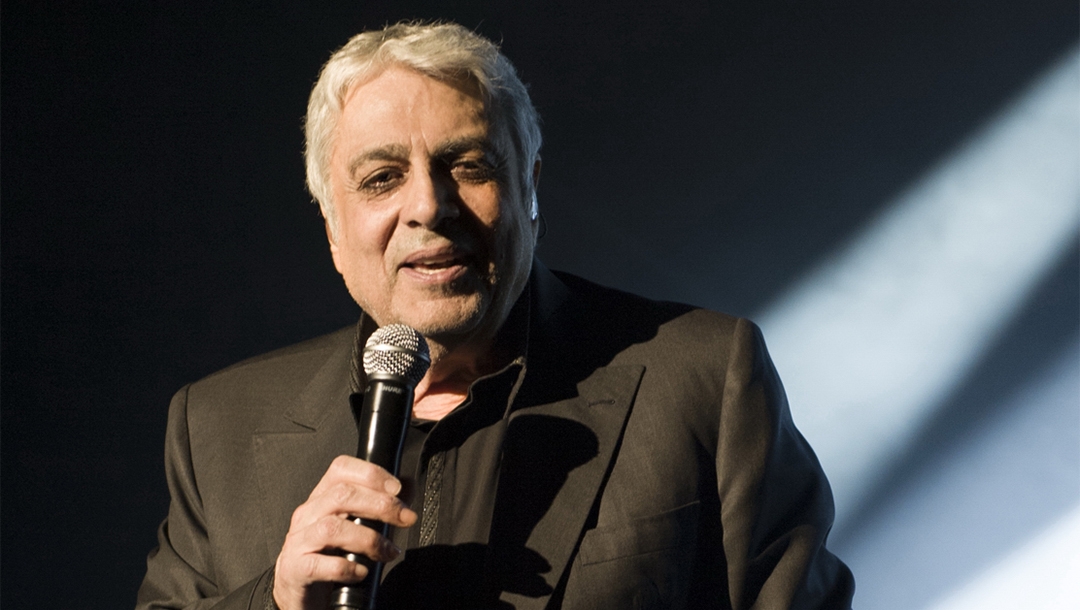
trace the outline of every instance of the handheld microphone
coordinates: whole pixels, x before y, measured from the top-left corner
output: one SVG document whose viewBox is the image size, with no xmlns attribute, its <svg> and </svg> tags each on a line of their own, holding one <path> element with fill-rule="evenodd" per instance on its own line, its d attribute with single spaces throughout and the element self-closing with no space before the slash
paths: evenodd
<svg viewBox="0 0 1080 610">
<path fill-rule="evenodd" d="M 360 436 L 357 457 L 382 467 L 396 477 L 398 473 L 402 449 L 413 406 L 413 392 L 416 385 L 424 376 L 430 364 L 429 352 L 425 339 L 415 330 L 402 324 L 392 324 L 380 328 L 369 337 L 363 351 L 363 364 L 366 380 L 363 394 L 353 393 L 350 400 Z M 377 590 L 382 574 L 383 563 L 349 552 L 345 557 L 368 567 L 368 575 L 361 583 L 346 585 L 335 585 L 331 597 L 331 610 L 374 610 Z M 386 538 L 389 534 L 390 526 L 379 521 L 356 518 L 354 522 L 373 529 Z"/>
</svg>

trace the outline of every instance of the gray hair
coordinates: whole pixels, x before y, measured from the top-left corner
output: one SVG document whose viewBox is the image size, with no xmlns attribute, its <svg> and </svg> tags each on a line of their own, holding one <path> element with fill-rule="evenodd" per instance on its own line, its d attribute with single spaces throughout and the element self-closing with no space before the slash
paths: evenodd
<svg viewBox="0 0 1080 610">
<path fill-rule="evenodd" d="M 333 234 L 337 233 L 337 223 L 329 180 L 331 155 L 338 121 L 342 113 L 345 96 L 353 86 L 376 76 L 388 67 L 398 65 L 445 82 L 473 81 L 479 86 L 484 106 L 497 141 L 508 137 L 515 150 L 519 167 L 509 169 L 521 174 L 522 201 L 528 203 L 535 195 L 531 173 L 541 145 L 539 117 L 514 67 L 491 41 L 457 24 L 451 23 L 399 23 L 377 31 L 367 31 L 353 37 L 326 62 L 310 95 L 305 124 L 305 157 L 308 188 L 320 206 Z"/>
</svg>

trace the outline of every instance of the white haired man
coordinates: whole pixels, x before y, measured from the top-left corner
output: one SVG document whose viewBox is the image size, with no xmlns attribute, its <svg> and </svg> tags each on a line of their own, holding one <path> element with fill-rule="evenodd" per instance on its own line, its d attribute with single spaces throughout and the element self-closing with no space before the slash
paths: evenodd
<svg viewBox="0 0 1080 610">
<path fill-rule="evenodd" d="M 791 423 L 784 393 L 753 323 L 679 304 L 654 302 L 549 271 L 535 259 L 540 137 L 536 113 L 512 66 L 491 42 L 455 24 L 401 24 L 356 36 L 328 61 L 311 95 L 306 126 L 308 186 L 323 209 L 333 261 L 363 313 L 357 326 L 236 365 L 182 389 L 171 404 L 165 457 L 172 501 L 139 595 L 138 608 L 237 608 L 326 609 L 332 584 L 363 581 L 368 569 L 343 557 L 347 551 L 388 563 L 378 598 L 384 608 L 849 608 L 853 587 L 850 571 L 824 547 L 832 516 L 831 492 L 812 452 Z M 347 401 L 356 347 L 378 326 L 405 323 L 425 335 L 433 364 L 417 386 L 400 479 L 354 456 L 358 436 Z M 396 526 L 389 539 L 349 518 L 375 519 Z"/>
</svg>

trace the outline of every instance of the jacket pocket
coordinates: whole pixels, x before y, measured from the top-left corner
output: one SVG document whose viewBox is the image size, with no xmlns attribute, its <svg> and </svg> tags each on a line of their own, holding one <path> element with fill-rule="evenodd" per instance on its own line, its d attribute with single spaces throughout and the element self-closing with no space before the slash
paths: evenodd
<svg viewBox="0 0 1080 610">
<path fill-rule="evenodd" d="M 578 556 L 582 566 L 595 564 L 631 556 L 650 553 L 691 544 L 696 536 L 697 524 L 700 501 L 690 503 L 662 513 L 630 521 L 624 524 L 595 528 L 585 533 L 580 546 Z"/>
<path fill-rule="evenodd" d="M 699 502 L 694 502 L 656 515 L 590 530 L 584 535 L 569 576 L 562 609 L 569 610 L 617 608 L 631 610 L 648 610 L 685 607 L 697 544 Z"/>
</svg>

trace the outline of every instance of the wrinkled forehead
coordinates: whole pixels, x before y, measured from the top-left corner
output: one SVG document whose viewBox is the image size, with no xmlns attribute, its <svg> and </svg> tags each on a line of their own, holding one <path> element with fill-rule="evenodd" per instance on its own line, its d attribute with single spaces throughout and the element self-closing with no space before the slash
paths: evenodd
<svg viewBox="0 0 1080 610">
<path fill-rule="evenodd" d="M 477 118 L 487 124 L 488 137 L 497 154 L 514 166 L 519 162 L 518 148 L 515 144 L 508 111 L 500 106 L 497 99 L 485 91 L 475 76 L 467 72 L 459 74 L 431 74 L 401 63 L 390 62 L 382 66 L 372 69 L 343 88 L 339 103 L 342 110 L 354 95 L 362 95 L 361 88 L 390 70 L 396 69 L 405 70 L 455 89 L 463 95 L 479 102 Z M 339 112 L 338 120 L 340 124 L 341 117 Z"/>
</svg>

